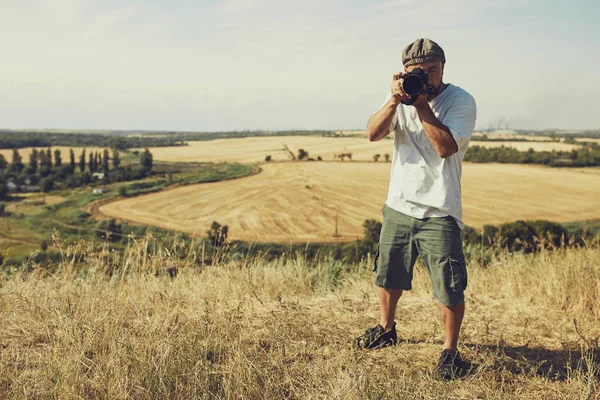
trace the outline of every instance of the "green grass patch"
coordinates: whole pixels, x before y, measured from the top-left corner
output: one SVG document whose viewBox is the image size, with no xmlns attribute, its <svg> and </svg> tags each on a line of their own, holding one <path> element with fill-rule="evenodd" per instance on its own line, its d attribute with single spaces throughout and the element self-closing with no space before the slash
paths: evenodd
<svg viewBox="0 0 600 400">
<path fill-rule="evenodd" d="M 0 217 L 0 248 L 5 260 L 10 259 L 12 265 L 20 264 L 32 251 L 39 250 L 42 241 L 52 245 L 52 238 L 55 233 L 65 242 L 70 243 L 83 239 L 94 239 L 102 242 L 109 240 L 112 248 L 121 249 L 127 244 L 129 235 L 140 237 L 149 234 L 157 238 L 171 238 L 180 237 L 184 234 L 159 228 L 121 223 L 117 227 L 108 225 L 106 221 L 98 221 L 92 218 L 91 214 L 84 210 L 85 206 L 94 201 L 116 197 L 123 193 L 130 197 L 162 190 L 171 186 L 204 183 L 238 178 L 249 175 L 254 171 L 254 167 L 248 165 L 223 163 L 219 164 L 205 163 L 155 163 L 151 175 L 142 180 L 131 183 L 122 182 L 104 186 L 96 184 L 85 188 L 67 189 L 54 193 L 64 197 L 65 201 L 51 205 L 36 205 L 32 212 L 14 212 L 4 217 Z M 92 194 L 93 187 L 102 187 L 107 191 L 102 194 Z M 106 231 L 111 232 L 107 239 Z M 8 240 L 1 241 L 3 237 Z"/>
</svg>

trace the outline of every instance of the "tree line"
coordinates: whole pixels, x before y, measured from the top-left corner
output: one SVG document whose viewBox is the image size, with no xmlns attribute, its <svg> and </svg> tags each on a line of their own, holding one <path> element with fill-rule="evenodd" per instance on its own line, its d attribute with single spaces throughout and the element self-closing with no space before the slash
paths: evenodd
<svg viewBox="0 0 600 400">
<path fill-rule="evenodd" d="M 466 257 L 468 261 L 476 260 L 486 266 L 500 252 L 519 252 L 528 253 L 556 249 L 566 246 L 584 245 L 600 234 L 600 222 L 591 221 L 589 229 L 584 227 L 585 223 L 563 225 L 544 220 L 535 221 L 518 221 L 496 225 L 486 225 L 481 230 L 465 226 L 461 233 Z M 208 241 L 216 247 L 226 247 L 222 254 L 234 258 L 241 258 L 258 254 L 266 260 L 276 259 L 284 254 L 302 254 L 308 261 L 321 262 L 326 259 L 348 263 L 358 263 L 370 256 L 371 260 L 376 255 L 382 223 L 373 219 L 368 219 L 363 222 L 363 237 L 355 241 L 344 243 L 275 244 L 271 243 L 248 243 L 236 241 L 229 242 L 226 237 L 229 230 L 214 221 L 208 233 Z M 225 236 L 223 240 L 223 227 Z"/>
<path fill-rule="evenodd" d="M 34 147 L 72 146 L 77 147 L 102 147 L 115 148 L 122 151 L 134 148 L 182 146 L 188 145 L 187 141 L 202 141 L 226 138 L 239 138 L 259 136 L 321 136 L 334 137 L 342 135 L 335 132 L 323 130 L 296 130 L 273 132 L 248 130 L 244 131 L 213 132 L 145 132 L 142 137 L 138 131 L 136 135 L 130 132 L 96 133 L 41 132 L 43 131 L 30 132 L 7 130 L 0 130 L 0 149 L 8 149 Z"/>
<path fill-rule="evenodd" d="M 489 148 L 478 146 L 470 146 L 465 156 L 464 161 L 479 163 L 486 163 L 493 162 L 502 163 L 535 164 L 544 165 L 554 167 L 581 167 L 600 166 L 600 144 L 591 142 L 587 142 L 579 148 L 568 151 L 535 151 L 532 147 L 527 151 L 519 151 L 515 148 L 502 146 L 497 148 Z"/>
<path fill-rule="evenodd" d="M 76 187 L 88 185 L 95 179 L 94 173 L 103 173 L 95 178 L 104 183 L 108 183 L 141 179 L 151 172 L 153 165 L 153 156 L 147 148 L 139 154 L 139 166 L 135 167 L 130 166 L 122 167 L 119 149 L 112 149 L 112 153 L 108 150 L 86 152 L 85 148 L 77 157 L 72 149 L 70 149 L 68 159 L 64 160 L 61 151 L 56 148 L 53 152 L 50 147 L 45 150 L 34 149 L 30 152 L 27 164 L 24 162 L 17 148 L 13 150 L 10 164 L 1 153 L 0 156 L 0 200 L 7 199 L 10 190 L 9 183 L 13 183 L 19 190 L 23 188 L 34 191 L 39 190 L 46 192 L 63 187 Z"/>
<path fill-rule="evenodd" d="M 55 146 L 76 147 L 104 147 L 117 149 L 123 151 L 133 148 L 181 146 L 188 144 L 177 136 L 156 137 L 142 136 L 119 136 L 104 134 L 39 132 L 0 131 L 0 149 L 10 149 L 32 147 L 51 147 Z"/>
</svg>

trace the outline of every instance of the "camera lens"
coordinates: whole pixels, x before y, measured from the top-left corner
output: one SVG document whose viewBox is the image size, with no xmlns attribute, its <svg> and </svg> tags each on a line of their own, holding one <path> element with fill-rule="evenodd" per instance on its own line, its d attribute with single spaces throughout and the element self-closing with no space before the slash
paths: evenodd
<svg viewBox="0 0 600 400">
<path fill-rule="evenodd" d="M 403 80 L 402 87 L 405 93 L 410 96 L 417 95 L 420 93 L 423 88 L 423 82 L 419 76 L 413 75 L 407 75 Z"/>
</svg>

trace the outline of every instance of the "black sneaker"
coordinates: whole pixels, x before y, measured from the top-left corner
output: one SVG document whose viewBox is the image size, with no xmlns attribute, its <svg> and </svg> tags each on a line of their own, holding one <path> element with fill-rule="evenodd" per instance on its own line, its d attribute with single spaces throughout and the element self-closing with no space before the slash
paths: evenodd
<svg viewBox="0 0 600 400">
<path fill-rule="evenodd" d="M 437 365 L 436 370 L 437 374 L 444 380 L 452 380 L 464 377 L 470 373 L 472 367 L 471 363 L 462 359 L 458 351 L 447 350 L 443 350 Z"/>
<path fill-rule="evenodd" d="M 359 348 L 366 349 L 372 349 L 390 346 L 397 344 L 398 339 L 395 327 L 396 323 L 394 322 L 392 329 L 386 332 L 384 328 L 381 325 L 377 325 L 376 327 L 366 330 L 364 334 L 356 338 L 354 342 L 355 346 Z"/>
</svg>

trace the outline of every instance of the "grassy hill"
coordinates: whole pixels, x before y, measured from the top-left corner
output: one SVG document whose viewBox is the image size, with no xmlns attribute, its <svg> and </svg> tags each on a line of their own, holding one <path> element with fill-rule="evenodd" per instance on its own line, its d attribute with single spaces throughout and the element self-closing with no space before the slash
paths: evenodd
<svg viewBox="0 0 600 400">
<path fill-rule="evenodd" d="M 600 240 L 594 241 L 584 248 L 568 248 L 534 255 L 500 254 L 486 268 L 471 263 L 466 313 L 460 351 L 479 366 L 474 374 L 458 382 L 440 382 L 430 373 L 442 345 L 442 327 L 424 267 L 416 268 L 414 289 L 401 299 L 397 316 L 401 343 L 395 347 L 369 352 L 350 349 L 350 340 L 378 321 L 378 298 L 371 282 L 371 259 L 359 265 L 346 265 L 333 260 L 311 265 L 298 253 L 270 262 L 255 258 L 200 268 L 179 257 L 177 246 L 165 247 L 150 238 L 131 242 L 123 255 L 91 251 L 90 243 L 82 242 L 66 247 L 56 242 L 64 261 L 50 267 L 32 265 L 0 280 L 0 398 L 95 398 L 118 399 L 190 398 L 397 399 L 479 398 L 502 399 L 588 399 L 600 396 L 600 307 Z"/>
</svg>

